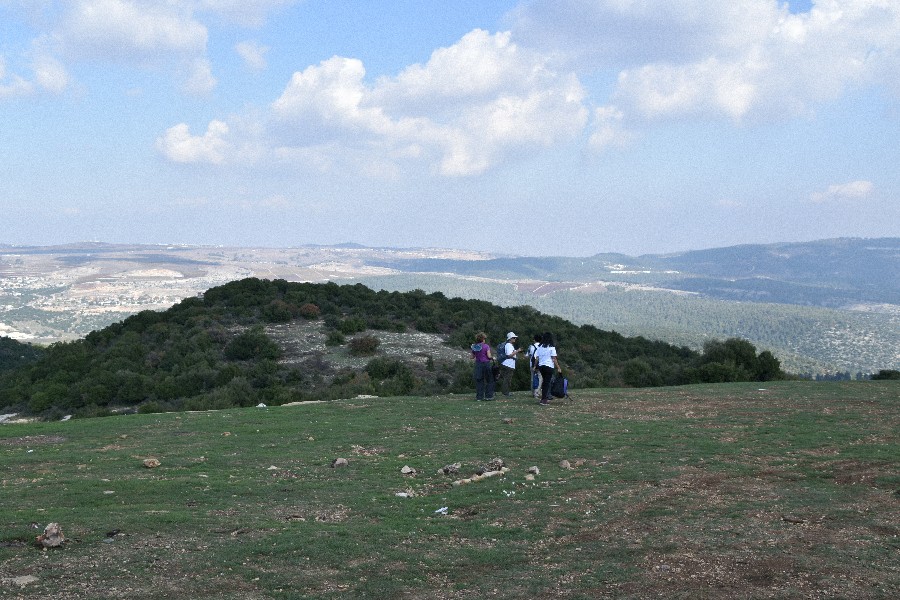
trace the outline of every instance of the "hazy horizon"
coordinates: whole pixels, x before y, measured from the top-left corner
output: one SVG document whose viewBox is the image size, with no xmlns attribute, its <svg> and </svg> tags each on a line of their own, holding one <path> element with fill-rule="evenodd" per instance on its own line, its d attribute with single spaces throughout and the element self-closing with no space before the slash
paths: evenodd
<svg viewBox="0 0 900 600">
<path fill-rule="evenodd" d="M 873 240 L 886 239 L 900 239 L 896 236 L 863 237 L 859 236 L 843 236 L 845 237 L 815 239 L 799 241 L 789 241 L 785 240 L 767 243 L 758 243 L 735 244 L 724 246 L 698 247 L 679 251 L 630 254 L 623 252 L 611 251 L 580 255 L 568 254 L 536 254 L 509 252 L 500 252 L 460 247 L 440 246 L 404 246 L 368 245 L 350 241 L 346 241 L 327 244 L 310 243 L 285 246 L 259 245 L 255 246 L 220 244 L 194 244 L 175 242 L 143 243 L 135 242 L 109 242 L 101 240 L 82 240 L 52 244 L 13 244 L 0 241 L 0 247 L 11 248 L 40 248 L 73 247 L 95 244 L 114 246 L 177 247 L 194 248 L 221 248 L 286 250 L 305 247 L 338 248 L 355 248 L 371 250 L 410 251 L 424 250 L 474 252 L 498 256 L 510 256 L 524 258 L 562 257 L 567 258 L 585 258 L 605 254 L 619 254 L 637 258 L 644 255 L 658 255 L 679 254 L 745 246 L 794 245 L 825 242 L 847 239 Z"/>
</svg>

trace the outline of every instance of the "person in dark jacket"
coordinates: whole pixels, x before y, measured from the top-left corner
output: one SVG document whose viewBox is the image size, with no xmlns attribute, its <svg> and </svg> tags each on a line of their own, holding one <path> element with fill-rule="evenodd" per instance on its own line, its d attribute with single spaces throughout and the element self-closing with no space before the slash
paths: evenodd
<svg viewBox="0 0 900 600">
<path fill-rule="evenodd" d="M 480 333 L 476 335 L 475 342 L 471 347 L 472 355 L 475 362 L 474 375 L 476 390 L 476 401 L 485 401 L 494 400 L 495 386 L 495 381 L 492 366 L 493 357 L 491 350 L 484 333 Z"/>
</svg>

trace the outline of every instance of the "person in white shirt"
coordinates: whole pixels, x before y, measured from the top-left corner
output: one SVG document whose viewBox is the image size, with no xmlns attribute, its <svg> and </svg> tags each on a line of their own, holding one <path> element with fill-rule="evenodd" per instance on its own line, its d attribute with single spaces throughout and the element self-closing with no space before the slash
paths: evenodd
<svg viewBox="0 0 900 600">
<path fill-rule="evenodd" d="M 512 395 L 510 390 L 512 377 L 516 366 L 516 358 L 520 350 L 513 345 L 517 342 L 517 335 L 513 332 L 509 332 L 506 337 L 506 341 L 504 351 L 505 357 L 500 366 L 500 376 L 501 390 L 504 396 L 508 397 Z"/>
<path fill-rule="evenodd" d="M 542 336 L 541 343 L 535 351 L 535 355 L 542 378 L 540 405 L 548 405 L 551 397 L 550 390 L 551 380 L 554 372 L 562 373 L 557 356 L 557 351 L 555 347 L 552 334 L 546 331 Z"/>
</svg>

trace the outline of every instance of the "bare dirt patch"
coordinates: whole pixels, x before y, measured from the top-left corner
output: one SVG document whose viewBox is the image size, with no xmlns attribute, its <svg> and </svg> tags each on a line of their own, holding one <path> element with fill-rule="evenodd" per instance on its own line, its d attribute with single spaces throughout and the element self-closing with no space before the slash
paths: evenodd
<svg viewBox="0 0 900 600">
<path fill-rule="evenodd" d="M 4 438 L 0 439 L 0 445 L 13 447 L 24 446 L 35 446 L 51 444 L 60 444 L 66 441 L 66 437 L 55 435 L 37 435 L 33 436 L 23 436 L 12 438 Z"/>
</svg>

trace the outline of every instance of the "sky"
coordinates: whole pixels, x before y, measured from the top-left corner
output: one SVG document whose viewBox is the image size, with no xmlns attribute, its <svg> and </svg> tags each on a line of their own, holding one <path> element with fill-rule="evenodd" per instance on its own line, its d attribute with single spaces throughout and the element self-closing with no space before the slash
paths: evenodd
<svg viewBox="0 0 900 600">
<path fill-rule="evenodd" d="M 836 237 L 895 237 L 900 235 L 900 6 L 897 0 L 409 0 L 0 0 L 0 244 L 46 245 L 82 242 L 285 247 L 352 242 L 368 246 L 456 248 L 526 256 L 665 253 L 742 244 L 808 241 Z"/>
</svg>

